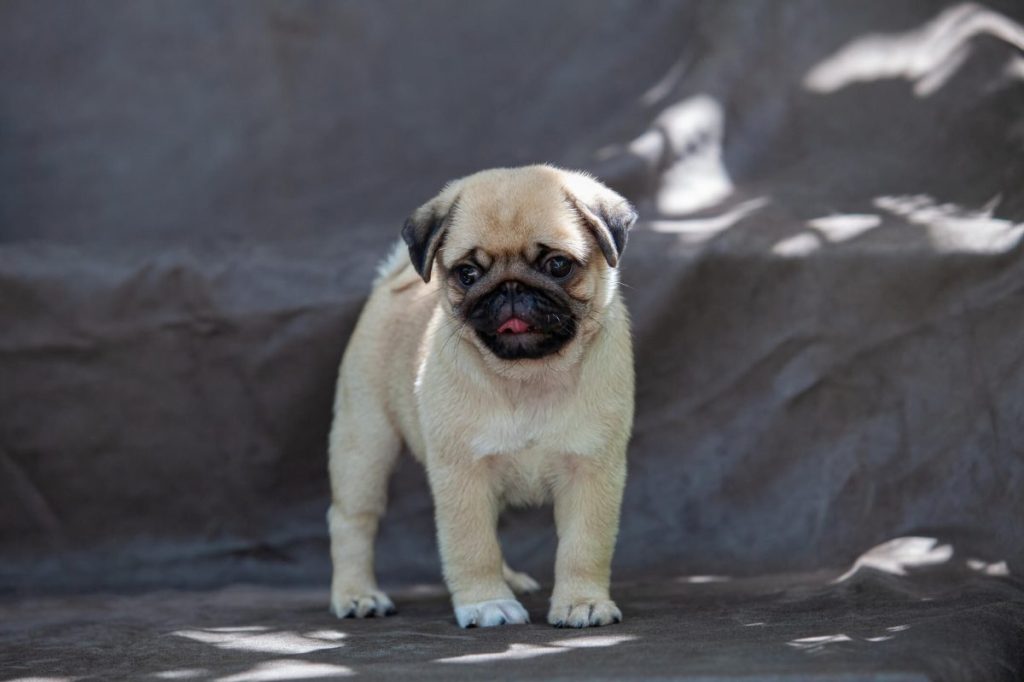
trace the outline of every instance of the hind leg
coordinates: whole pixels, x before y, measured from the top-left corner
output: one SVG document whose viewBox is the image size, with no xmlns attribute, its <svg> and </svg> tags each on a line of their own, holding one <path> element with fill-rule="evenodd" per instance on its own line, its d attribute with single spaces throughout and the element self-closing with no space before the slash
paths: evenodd
<svg viewBox="0 0 1024 682">
<path fill-rule="evenodd" d="M 504 579 L 512 591 L 518 594 L 531 593 L 540 589 L 540 584 L 527 573 L 516 571 L 510 568 L 507 562 L 503 562 L 502 573 Z"/>
<path fill-rule="evenodd" d="M 374 570 L 374 545 L 379 519 L 386 509 L 387 483 L 401 446 L 400 438 L 382 410 L 371 402 L 346 400 L 344 386 L 340 385 L 329 442 L 329 466 L 332 500 L 328 515 L 333 571 L 330 609 L 338 618 L 392 615 L 395 611 L 393 603 L 377 586 Z"/>
</svg>

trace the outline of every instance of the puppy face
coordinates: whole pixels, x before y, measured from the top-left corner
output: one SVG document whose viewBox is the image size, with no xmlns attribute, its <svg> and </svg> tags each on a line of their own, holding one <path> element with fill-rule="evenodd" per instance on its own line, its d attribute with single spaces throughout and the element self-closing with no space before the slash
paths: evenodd
<svg viewBox="0 0 1024 682">
<path fill-rule="evenodd" d="M 563 352 L 573 341 L 590 337 L 600 326 L 600 313 L 610 301 L 617 282 L 615 269 L 636 214 L 626 200 L 587 176 L 542 165 L 522 168 L 487 170 L 449 184 L 440 194 L 415 212 L 402 230 L 413 264 L 426 282 L 437 275 L 447 310 L 461 334 L 498 360 L 539 360 Z"/>
<path fill-rule="evenodd" d="M 517 253 L 496 253 L 488 249 L 486 243 L 458 256 L 452 266 L 444 266 L 448 281 L 445 291 L 453 313 L 472 328 L 480 341 L 500 359 L 537 359 L 558 351 L 576 336 L 580 319 L 586 318 L 589 300 L 585 288 L 588 269 L 564 248 L 537 241 Z"/>
</svg>

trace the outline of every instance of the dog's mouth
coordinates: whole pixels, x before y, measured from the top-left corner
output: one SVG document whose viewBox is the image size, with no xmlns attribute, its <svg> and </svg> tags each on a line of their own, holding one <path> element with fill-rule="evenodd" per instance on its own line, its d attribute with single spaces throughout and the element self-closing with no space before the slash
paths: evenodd
<svg viewBox="0 0 1024 682">
<path fill-rule="evenodd" d="M 511 317 L 500 325 L 495 333 L 500 334 L 522 334 L 530 332 L 533 328 L 529 323 L 517 317 Z"/>
<path fill-rule="evenodd" d="M 507 360 L 539 359 L 556 353 L 571 340 L 572 335 L 546 333 L 530 328 L 525 331 L 519 332 L 505 331 L 491 334 L 477 330 L 477 336 L 492 353 L 499 358 Z"/>
<path fill-rule="evenodd" d="M 557 352 L 574 337 L 576 329 L 576 321 L 570 315 L 560 315 L 557 322 L 546 323 L 517 316 L 513 316 L 496 325 L 488 325 L 476 328 L 476 334 L 486 347 L 499 358 L 508 360 L 539 359 Z"/>
<path fill-rule="evenodd" d="M 515 282 L 504 282 L 483 295 L 470 306 L 466 319 L 484 345 L 498 358 L 514 360 L 542 358 L 558 351 L 574 337 L 577 329 L 577 322 L 574 315 L 564 303 L 558 300 L 557 294 L 544 291 Z"/>
</svg>

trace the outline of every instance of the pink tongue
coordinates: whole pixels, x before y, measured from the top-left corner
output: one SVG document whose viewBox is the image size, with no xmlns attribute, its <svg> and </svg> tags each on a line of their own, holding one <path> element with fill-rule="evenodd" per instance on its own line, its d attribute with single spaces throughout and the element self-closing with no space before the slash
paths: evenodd
<svg viewBox="0 0 1024 682">
<path fill-rule="evenodd" d="M 503 333 L 508 332 L 516 334 L 523 333 L 529 330 L 529 325 L 524 321 L 516 317 L 512 317 L 504 323 L 497 329 L 498 333 Z"/>
</svg>

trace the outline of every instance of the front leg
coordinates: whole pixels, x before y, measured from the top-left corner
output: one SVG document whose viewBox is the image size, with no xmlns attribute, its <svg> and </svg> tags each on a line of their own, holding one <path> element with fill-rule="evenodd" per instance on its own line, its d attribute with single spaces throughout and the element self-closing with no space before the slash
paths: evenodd
<svg viewBox="0 0 1024 682">
<path fill-rule="evenodd" d="M 429 474 L 434 501 L 439 546 L 445 579 L 451 595 L 457 622 L 462 627 L 483 627 L 530 622 L 527 612 L 515 598 L 503 576 L 503 560 L 496 529 L 500 504 L 493 490 L 486 460 L 468 460 L 455 465 L 431 464 Z"/>
<path fill-rule="evenodd" d="M 555 489 L 554 510 L 559 541 L 555 569 L 555 583 L 547 622 L 557 627 L 578 627 L 597 626 L 621 622 L 622 614 L 609 595 L 610 570 L 618 528 L 621 503 L 625 480 L 625 447 L 613 457 L 592 459 L 581 456 L 568 456 L 562 480 Z"/>
</svg>

